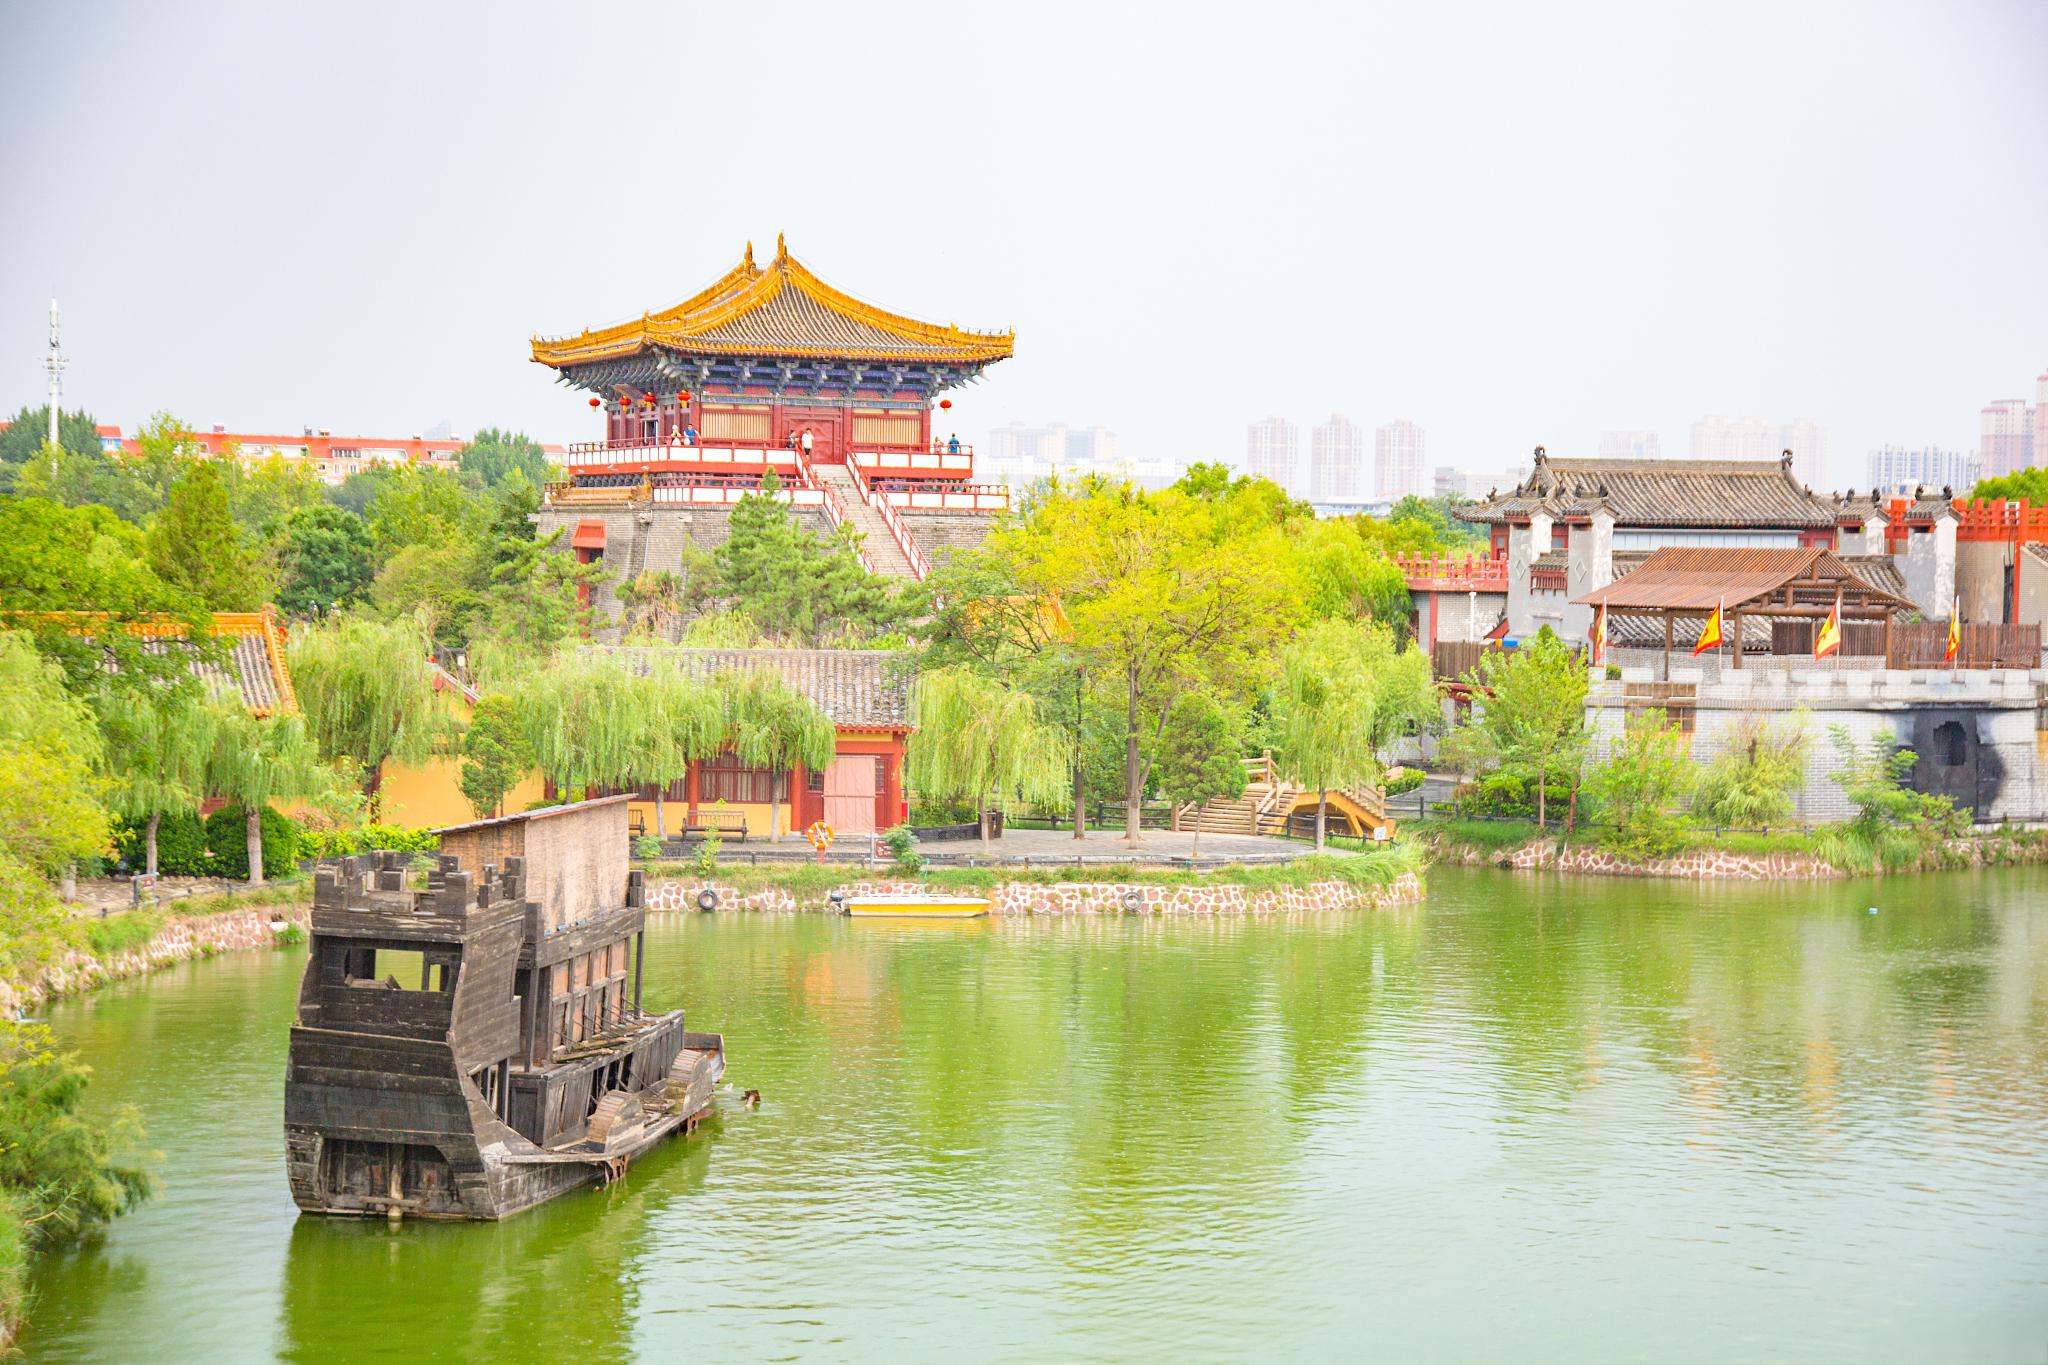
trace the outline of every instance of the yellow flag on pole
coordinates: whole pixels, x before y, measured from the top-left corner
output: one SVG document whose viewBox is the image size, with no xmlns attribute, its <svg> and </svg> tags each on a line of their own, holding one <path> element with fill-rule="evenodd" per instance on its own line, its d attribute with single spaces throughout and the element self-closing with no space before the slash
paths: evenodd
<svg viewBox="0 0 2048 1365">
<path fill-rule="evenodd" d="M 1725 599 L 1719 599 L 1715 610 L 1704 625 L 1693 652 L 1696 656 L 1723 643 L 1723 623 Z"/>
<path fill-rule="evenodd" d="M 1952 609 L 1949 624 L 1944 661 L 1952 662 L 1958 657 L 1960 644 L 1959 598 L 1952 598 Z"/>
<path fill-rule="evenodd" d="M 1591 641 L 1593 664 L 1604 664 L 1608 641 L 1608 607 L 1603 601 L 1595 623 Z"/>
<path fill-rule="evenodd" d="M 1839 652 L 1842 642 L 1842 629 L 1841 622 L 1842 596 L 1838 590 L 1837 602 L 1817 632 L 1814 645 L 1814 658 L 1818 660 Z"/>
</svg>

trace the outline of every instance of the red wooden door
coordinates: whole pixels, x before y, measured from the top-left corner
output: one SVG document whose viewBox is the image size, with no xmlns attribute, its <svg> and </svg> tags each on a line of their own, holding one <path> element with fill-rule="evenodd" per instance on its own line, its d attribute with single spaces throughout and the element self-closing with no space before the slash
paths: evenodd
<svg viewBox="0 0 2048 1365">
<path fill-rule="evenodd" d="M 875 814 L 879 789 L 877 757 L 872 754 L 836 756 L 825 771 L 824 818 L 838 836 L 872 833 L 876 830 Z"/>
</svg>

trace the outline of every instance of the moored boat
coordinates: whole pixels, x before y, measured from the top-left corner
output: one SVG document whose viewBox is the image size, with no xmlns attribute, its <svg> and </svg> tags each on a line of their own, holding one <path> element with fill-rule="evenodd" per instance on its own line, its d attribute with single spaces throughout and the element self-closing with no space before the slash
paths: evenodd
<svg viewBox="0 0 2048 1365">
<path fill-rule="evenodd" d="M 498 1219 L 587 1183 L 609 1181 L 664 1137 L 693 1128 L 709 1111 L 726 1063 L 722 1035 L 685 1031 L 683 1010 L 647 1013 L 641 1003 L 646 911 L 642 873 L 629 869 L 626 797 L 613 797 L 440 830 L 442 855 L 424 890 L 408 890 L 406 859 L 398 853 L 343 859 L 316 870 L 311 949 L 291 1036 L 285 1091 L 287 1173 L 295 1203 L 308 1213 Z"/>
<path fill-rule="evenodd" d="M 967 919 L 988 915 L 990 903 L 985 899 L 964 895 L 933 892 L 910 894 L 877 894 L 857 893 L 846 896 L 842 902 L 846 914 L 852 917 L 883 918 L 926 918 Z"/>
</svg>

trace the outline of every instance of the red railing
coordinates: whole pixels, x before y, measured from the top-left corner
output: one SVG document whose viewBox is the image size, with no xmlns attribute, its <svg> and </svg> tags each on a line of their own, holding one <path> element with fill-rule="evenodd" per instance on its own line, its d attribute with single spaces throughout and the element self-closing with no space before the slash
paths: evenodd
<svg viewBox="0 0 2048 1365">
<path fill-rule="evenodd" d="M 1505 592 L 1508 584 L 1507 563 L 1505 558 L 1464 555 L 1395 553 L 1393 560 L 1406 577 L 1411 590 Z"/>
<path fill-rule="evenodd" d="M 870 486 L 894 506 L 913 510 L 936 510 L 993 512 L 1008 511 L 1012 494 L 1008 486 L 935 480 L 869 479 Z"/>
<path fill-rule="evenodd" d="M 834 491 L 817 478 L 810 460 L 799 447 L 792 447 L 798 482 L 801 488 L 818 494 L 829 521 L 836 530 L 847 525 L 847 514 Z M 871 575 L 875 572 L 873 563 L 863 547 L 855 546 L 855 552 L 858 560 Z"/>
<path fill-rule="evenodd" d="M 1950 502 L 1958 518 L 1957 535 L 1958 541 L 2022 544 L 2048 542 L 2048 507 L 2034 506 L 2023 500 L 1972 500 L 1957 497 Z M 1913 524 L 1927 525 L 1933 520 L 1930 513 L 1916 513 L 1914 499 L 1894 498 L 1886 505 L 1886 538 L 1888 551 L 1896 554 L 1910 536 Z"/>
</svg>

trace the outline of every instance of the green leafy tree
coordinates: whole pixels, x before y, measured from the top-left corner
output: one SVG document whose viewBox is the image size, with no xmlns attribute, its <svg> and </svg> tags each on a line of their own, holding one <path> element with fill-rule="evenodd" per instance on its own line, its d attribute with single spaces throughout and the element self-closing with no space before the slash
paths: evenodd
<svg viewBox="0 0 2048 1365">
<path fill-rule="evenodd" d="M 976 802 L 983 851 L 989 849 L 988 812 L 991 804 L 1007 811 L 1020 805 L 1055 804 L 1065 796 L 1070 773 L 1067 737 L 1058 727 L 1040 721 L 1036 699 L 962 665 L 921 672 L 912 690 L 913 731 L 906 756 L 906 779 L 921 797 L 940 799 L 964 799 Z"/>
<path fill-rule="evenodd" d="M 463 756 L 459 777 L 460 788 L 480 819 L 502 815 L 504 798 L 534 765 L 534 755 L 523 728 L 515 699 L 501 692 L 483 696 L 475 705 L 462 740 Z"/>
<path fill-rule="evenodd" d="M 142 823 L 146 873 L 154 878 L 158 872 L 158 834 L 164 814 L 196 808 L 205 796 L 206 774 L 214 746 L 214 709 L 206 705 L 196 685 L 165 686 L 151 693 L 130 689 L 106 689 L 97 703 L 105 743 L 106 803 L 116 814 Z"/>
<path fill-rule="evenodd" d="M 1385 624 L 1402 637 L 1409 635 L 1413 602 L 1405 575 L 1384 553 L 1359 534 L 1353 521 L 1324 519 L 1304 528 L 1297 542 L 1309 608 L 1314 615 L 1350 618 L 1368 616 Z"/>
<path fill-rule="evenodd" d="M 190 592 L 213 611 L 248 611 L 258 606 L 266 595 L 266 587 L 254 558 L 244 547 L 232 517 L 221 464 L 213 460 L 193 460 L 171 490 L 169 502 L 151 523 L 145 543 L 149 566 L 166 582 Z"/>
<path fill-rule="evenodd" d="M 1374 666 L 1390 657 L 1390 652 L 1376 647 L 1371 626 L 1327 619 L 1307 626 L 1287 645 L 1273 699 L 1273 756 L 1283 776 L 1317 791 L 1316 848 L 1325 848 L 1328 792 L 1376 782 L 1381 770 L 1374 743 L 1376 683 Z"/>
<path fill-rule="evenodd" d="M 143 534 L 103 507 L 66 508 L 46 498 L 0 497 L 0 626 L 29 634 L 39 652 L 62 668 L 72 692 L 82 698 L 96 696 L 104 686 L 146 689 L 185 678 L 193 661 L 219 660 L 225 650 L 207 634 L 208 613 L 194 595 L 159 578 L 146 562 Z M 148 637 L 135 627 L 149 625 Z"/>
<path fill-rule="evenodd" d="M 48 441 L 49 405 L 32 409 L 25 406 L 0 431 L 0 467 L 21 466 L 37 456 Z M 84 410 L 60 411 L 57 443 L 62 449 L 79 454 L 100 454 L 102 447 L 95 418 Z"/>
<path fill-rule="evenodd" d="M 1581 659 L 1546 626 L 1517 650 L 1487 653 L 1467 680 L 1484 695 L 1483 708 L 1474 723 L 1484 738 L 1487 752 L 1502 772 L 1534 786 L 1539 830 L 1547 823 L 1547 791 L 1554 781 L 1578 782 L 1588 739 L 1584 714 L 1588 677 Z"/>
<path fill-rule="evenodd" d="M 96 777 L 104 759 L 101 740 L 90 710 L 67 689 L 59 669 L 38 655 L 31 641 L 16 632 L 0 633 L 0 692 L 8 701 L 0 710 L 0 966 L 13 972 L 50 956 L 67 935 L 63 913 L 50 894 L 49 880 L 60 876 L 68 883 L 77 861 L 98 855 L 108 847 L 110 830 Z"/>
<path fill-rule="evenodd" d="M 1793 814 L 1796 794 L 1804 782 L 1809 738 L 1802 713 L 1783 726 L 1770 725 L 1762 716 L 1745 717 L 1728 737 L 1723 748 L 1702 770 L 1694 795 L 1694 810 L 1703 819 L 1719 826 L 1766 829 L 1786 823 Z"/>
<path fill-rule="evenodd" d="M 762 666 L 721 681 L 726 697 L 731 749 L 743 765 L 769 769 L 782 776 L 798 765 L 820 773 L 830 764 L 836 748 L 836 726 L 803 694 L 792 687 L 779 675 Z M 770 840 L 780 838 L 780 796 L 770 812 Z"/>
<path fill-rule="evenodd" d="M 323 624 L 294 631 L 289 646 L 289 662 L 301 711 L 319 753 L 327 762 L 346 761 L 359 778 L 364 796 L 374 803 L 383 764 L 389 760 L 420 764 L 451 740 L 451 725 L 438 697 L 426 639 L 416 623 L 347 615 Z"/>
<path fill-rule="evenodd" d="M 2004 499 L 2009 501 L 2024 500 L 2036 507 L 2048 505 L 2048 468 L 2030 467 L 2004 475 L 1981 479 L 1971 491 L 1969 496 L 1974 499 Z"/>
<path fill-rule="evenodd" d="M 0 1020 L 0 1320 L 17 1322 L 26 1303 L 24 1264 L 30 1255 L 60 1249 L 146 1200 L 157 1187 L 145 1164 L 142 1126 L 132 1106 L 88 1113 L 83 1106 L 91 1070 L 60 1050 L 47 1026 Z"/>
<path fill-rule="evenodd" d="M 551 465 L 541 445 L 524 434 L 484 427 L 456 454 L 463 481 L 478 489 L 497 488 L 515 473 L 536 489 L 548 480 Z"/>
<path fill-rule="evenodd" d="M 1087 479 L 1072 490 L 1053 485 L 1022 518 L 994 531 L 983 549 L 995 577 L 1034 612 L 1056 602 L 1066 624 L 1060 632 L 1095 684 L 1119 699 L 1124 713 L 1124 791 L 1127 840 L 1136 844 L 1151 749 L 1177 696 L 1196 689 L 1220 696 L 1248 696 L 1271 672 L 1275 651 L 1302 610 L 1295 562 L 1266 492 L 1256 481 L 1244 489 L 1212 496 L 1175 488 L 1148 495 L 1127 484 Z"/>
<path fill-rule="evenodd" d="M 310 616 L 355 605 L 365 599 L 374 577 L 373 541 L 362 519 L 330 505 L 303 506 L 289 513 L 280 527 L 277 551 L 279 577 L 278 606 L 293 616 Z"/>
<path fill-rule="evenodd" d="M 780 495 L 780 485 L 771 470 L 756 493 L 750 493 L 734 505 L 728 538 L 713 554 L 719 593 L 731 608 L 750 617 L 765 630 L 793 643 L 815 647 L 834 639 L 870 635 L 900 619 L 903 609 L 883 581 L 860 566 L 850 531 L 827 539 L 796 525 Z"/>
<path fill-rule="evenodd" d="M 1671 725 L 1662 709 L 1651 709 L 1631 717 L 1609 756 L 1593 767 L 1589 784 L 1593 797 L 1617 827 L 1611 846 L 1628 857 L 1664 857 L 1682 845 L 1687 823 L 1682 807 L 1699 771 L 1691 756 L 1689 738 Z"/>
<path fill-rule="evenodd" d="M 300 715 L 290 713 L 261 717 L 251 714 L 236 696 L 215 702 L 210 726 L 214 742 L 204 774 L 208 796 L 233 803 L 243 810 L 249 884 L 260 887 L 265 881 L 262 814 L 270 802 L 324 796 L 334 782 L 333 771 L 323 763 Z"/>
<path fill-rule="evenodd" d="M 1841 761 L 1832 779 L 1840 785 L 1858 813 L 1848 822 L 1855 831 L 1873 839 L 1889 830 L 1901 829 L 1946 835 L 1960 832 L 1967 819 L 1947 796 L 1916 792 L 1910 786 L 1917 756 L 1893 735 L 1880 733 L 1858 744 L 1844 725 L 1830 725 L 1829 733 Z"/>
<path fill-rule="evenodd" d="M 645 734 L 631 765 L 636 784 L 653 786 L 657 837 L 666 839 L 665 801 L 668 787 L 686 777 L 690 764 L 718 756 L 728 743 L 728 720 L 724 698 L 710 684 L 682 672 L 671 660 L 657 655 L 640 681 L 647 702 Z"/>
<path fill-rule="evenodd" d="M 323 486 L 307 461 L 272 455 L 244 469 L 223 455 L 231 507 L 233 517 L 249 543 L 260 543 L 273 537 L 288 520 L 303 511 L 329 508 Z"/>
<path fill-rule="evenodd" d="M 1217 799 L 1234 799 L 1242 795 L 1247 784 L 1240 730 L 1230 715 L 1212 699 L 1193 692 L 1178 699 L 1171 711 L 1161 741 L 1155 767 L 1159 788 L 1177 807 L 1192 806 L 1197 813 L 1190 857 L 1199 856 L 1200 808 Z"/>
</svg>

